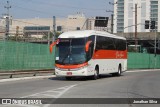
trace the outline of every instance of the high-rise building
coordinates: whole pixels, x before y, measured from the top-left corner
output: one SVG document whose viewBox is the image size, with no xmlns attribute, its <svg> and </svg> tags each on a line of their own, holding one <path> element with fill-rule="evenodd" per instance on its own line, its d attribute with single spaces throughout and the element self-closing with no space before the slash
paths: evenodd
<svg viewBox="0 0 160 107">
<path fill-rule="evenodd" d="M 135 13 L 135 4 L 137 4 L 137 32 L 152 32 L 152 30 L 150 29 L 145 29 L 145 20 L 149 20 L 151 23 L 151 21 L 155 21 L 156 27 L 155 27 L 157 32 L 160 32 L 160 0 L 114 0 L 114 33 L 126 32 L 125 33 L 135 32 Z"/>
</svg>

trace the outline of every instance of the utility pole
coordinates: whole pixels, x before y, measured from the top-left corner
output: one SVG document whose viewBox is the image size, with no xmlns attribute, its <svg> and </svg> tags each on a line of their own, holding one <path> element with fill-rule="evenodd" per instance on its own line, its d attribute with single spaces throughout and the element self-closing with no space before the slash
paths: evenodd
<svg viewBox="0 0 160 107">
<path fill-rule="evenodd" d="M 82 30 L 86 22 L 86 30 L 89 30 L 89 18 L 87 18 L 85 23 L 84 24 L 82 28 Z"/>
<path fill-rule="evenodd" d="M 105 11 L 108 12 L 112 12 L 111 17 L 111 34 L 113 34 L 114 24 L 114 13 L 113 15 L 114 12 L 110 10 Z"/>
<path fill-rule="evenodd" d="M 111 10 L 105 12 L 112 12 L 111 17 L 111 32 L 113 35 L 114 23 L 114 11 L 109 11 Z M 109 4 L 115 6 L 113 5 L 117 4 L 117 2 L 115 3 L 109 2 Z"/>
<path fill-rule="evenodd" d="M 157 62 L 156 64 L 157 60 L 156 61 L 157 56 L 156 58 L 157 52 L 157 35 L 156 28 L 154 29 L 155 31 L 155 44 L 154 48 L 155 60 L 155 64 L 154 68 L 156 68 Z"/>
<path fill-rule="evenodd" d="M 7 5 L 3 7 L 7 9 L 6 20 L 6 25 L 5 38 L 4 37 L 5 40 L 8 39 L 10 26 L 9 27 L 10 23 L 10 15 L 9 10 L 11 7 L 9 3 L 9 1 L 7 1 Z"/>
<path fill-rule="evenodd" d="M 137 4 L 135 4 L 135 50 L 137 53 L 137 47 L 138 43 L 137 38 Z"/>
<path fill-rule="evenodd" d="M 142 7 L 137 7 L 137 4 L 135 4 L 135 12 L 134 10 L 135 14 L 135 51 L 137 52 L 138 51 L 137 47 L 138 43 L 137 34 L 137 9 Z"/>
<path fill-rule="evenodd" d="M 17 40 L 17 39 L 19 35 L 19 26 L 16 26 L 16 42 Z"/>
<path fill-rule="evenodd" d="M 57 17 L 53 16 L 53 41 L 52 39 L 53 43 L 56 39 L 56 18 Z"/>
<path fill-rule="evenodd" d="M 114 18 L 114 16 L 115 15 L 111 14 L 111 32 L 113 35 L 114 24 L 114 20 L 113 22 Z"/>
</svg>

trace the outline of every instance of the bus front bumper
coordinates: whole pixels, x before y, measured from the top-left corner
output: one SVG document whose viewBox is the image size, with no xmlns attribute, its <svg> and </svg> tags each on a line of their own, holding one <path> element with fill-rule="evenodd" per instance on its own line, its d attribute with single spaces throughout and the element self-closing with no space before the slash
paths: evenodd
<svg viewBox="0 0 160 107">
<path fill-rule="evenodd" d="M 65 76 L 69 77 L 80 76 L 90 76 L 94 74 L 94 71 L 89 70 L 87 67 L 82 67 L 84 68 L 74 69 L 65 69 L 55 68 L 55 74 L 56 76 L 67 77 Z"/>
</svg>

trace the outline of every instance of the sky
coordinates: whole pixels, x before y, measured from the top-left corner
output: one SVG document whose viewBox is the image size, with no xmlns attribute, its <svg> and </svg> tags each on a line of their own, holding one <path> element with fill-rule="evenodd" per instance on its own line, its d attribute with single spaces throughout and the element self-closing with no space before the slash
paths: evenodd
<svg viewBox="0 0 160 107">
<path fill-rule="evenodd" d="M 106 12 L 106 10 L 113 10 L 113 5 L 110 5 L 109 2 L 114 2 L 114 0 L 8 0 L 12 8 L 10 10 L 10 15 L 14 18 L 18 19 L 37 18 L 50 18 L 54 16 L 61 18 L 67 17 L 68 15 L 72 15 L 77 13 L 78 12 L 83 12 L 87 18 L 88 17 L 103 16 L 110 17 L 111 13 L 110 12 Z M 7 0 L 0 0 L 0 17 L 2 17 L 2 13 L 3 14 L 7 12 L 7 9 L 3 7 L 7 4 Z"/>
</svg>

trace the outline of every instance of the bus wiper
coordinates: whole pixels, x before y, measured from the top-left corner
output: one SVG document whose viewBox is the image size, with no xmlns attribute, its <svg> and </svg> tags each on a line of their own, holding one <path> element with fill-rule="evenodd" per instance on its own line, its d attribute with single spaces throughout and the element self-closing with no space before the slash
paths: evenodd
<svg viewBox="0 0 160 107">
<path fill-rule="evenodd" d="M 70 41 L 70 45 L 68 49 L 68 51 L 66 55 L 62 61 L 62 63 L 63 65 L 65 60 L 71 53 L 71 46 L 70 48 L 72 39 Z"/>
<path fill-rule="evenodd" d="M 69 47 L 66 55 L 62 60 L 62 64 L 64 64 L 65 59 L 67 58 L 70 53 L 70 49 Z"/>
</svg>

